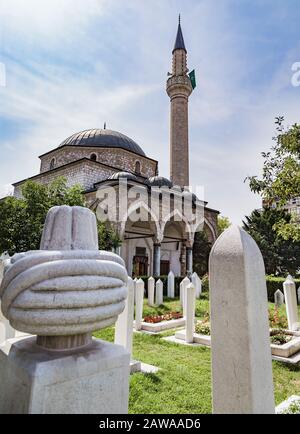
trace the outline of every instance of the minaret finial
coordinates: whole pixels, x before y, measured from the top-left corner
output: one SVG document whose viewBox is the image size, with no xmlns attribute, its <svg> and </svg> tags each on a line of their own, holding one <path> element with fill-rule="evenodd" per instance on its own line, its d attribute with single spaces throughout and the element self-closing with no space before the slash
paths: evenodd
<svg viewBox="0 0 300 434">
<path fill-rule="evenodd" d="M 182 33 L 181 24 L 181 16 L 179 13 L 178 22 L 178 26 L 176 39 L 175 44 L 173 51 L 173 52 L 177 49 L 182 49 L 186 51 L 186 50 Z"/>
<path fill-rule="evenodd" d="M 104 123 L 104 129 L 106 129 L 106 120 Z"/>
</svg>

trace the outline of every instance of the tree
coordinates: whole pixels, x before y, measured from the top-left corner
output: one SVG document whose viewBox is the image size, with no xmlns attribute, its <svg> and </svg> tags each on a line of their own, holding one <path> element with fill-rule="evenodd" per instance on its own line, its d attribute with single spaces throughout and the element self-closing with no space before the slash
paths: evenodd
<svg viewBox="0 0 300 434">
<path fill-rule="evenodd" d="M 56 179 L 48 185 L 42 185 L 32 181 L 27 181 L 22 188 L 22 198 L 8 197 L 0 202 L 0 252 L 6 251 L 11 255 L 17 252 L 21 252 L 39 249 L 40 241 L 44 223 L 48 210 L 52 207 L 58 205 L 81 206 L 85 206 L 85 202 L 82 187 L 78 185 L 68 187 L 66 183 L 66 179 L 61 177 Z M 104 227 L 99 232 L 101 240 L 100 244 L 102 249 L 109 250 L 111 246 L 114 246 L 116 234 L 114 235 L 112 229 L 105 231 Z"/>
<path fill-rule="evenodd" d="M 253 211 L 250 216 L 245 218 L 243 222 L 243 227 L 254 239 L 260 248 L 264 261 L 267 274 L 281 275 L 285 275 L 289 273 L 295 275 L 300 267 L 300 242 L 298 241 L 285 240 L 273 227 L 280 221 L 284 221 L 286 224 L 290 224 L 291 216 L 284 211 L 270 208 L 263 208 L 265 209 Z"/>
<path fill-rule="evenodd" d="M 99 249 L 102 250 L 111 250 L 115 249 L 121 245 L 121 241 L 117 233 L 113 229 L 111 225 L 107 222 L 106 223 L 98 221 L 97 223 L 98 231 L 98 235 Z"/>
<path fill-rule="evenodd" d="M 208 261 L 210 252 L 212 245 L 208 240 L 207 236 L 204 231 L 199 231 L 201 232 L 196 232 L 193 247 L 193 268 L 196 273 L 200 276 L 202 276 L 208 272 Z"/>
<path fill-rule="evenodd" d="M 219 215 L 218 218 L 217 222 L 218 230 L 218 235 L 219 235 L 228 228 L 231 224 L 228 217 L 222 216 Z"/>
<path fill-rule="evenodd" d="M 275 143 L 270 152 L 263 152 L 262 154 L 264 161 L 262 179 L 260 179 L 256 176 L 247 177 L 250 188 L 254 193 L 258 193 L 262 196 L 264 203 L 271 205 L 275 205 L 278 209 L 282 209 L 286 205 L 289 200 L 300 196 L 300 124 L 295 124 L 289 127 L 285 127 L 283 117 L 277 117 L 275 121 L 277 134 L 273 139 Z M 299 216 L 293 214 L 288 223 L 284 218 L 277 222 L 274 228 L 284 239 L 300 240 L 300 231 Z"/>
</svg>

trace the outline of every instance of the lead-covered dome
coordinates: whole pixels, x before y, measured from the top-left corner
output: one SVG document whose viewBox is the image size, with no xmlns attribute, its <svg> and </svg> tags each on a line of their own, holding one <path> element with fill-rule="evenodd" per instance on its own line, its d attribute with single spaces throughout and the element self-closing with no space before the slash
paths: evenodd
<svg viewBox="0 0 300 434">
<path fill-rule="evenodd" d="M 114 180 L 125 179 L 131 180 L 138 181 L 138 178 L 133 174 L 128 172 L 122 171 L 120 172 L 115 173 L 109 177 L 110 180 Z"/>
<path fill-rule="evenodd" d="M 146 156 L 144 152 L 138 144 L 130 138 L 123 134 L 119 132 L 107 129 L 89 129 L 74 134 L 69 137 L 62 142 L 59 146 L 60 147 L 68 145 L 69 146 L 103 147 L 120 148 L 130 151 L 142 156 Z"/>
<path fill-rule="evenodd" d="M 173 183 L 168 179 L 164 177 L 160 176 L 154 176 L 149 178 L 148 177 L 147 184 L 149 185 L 155 187 L 153 186 L 159 187 L 163 187 L 165 186 L 171 188 L 173 187 Z"/>
</svg>

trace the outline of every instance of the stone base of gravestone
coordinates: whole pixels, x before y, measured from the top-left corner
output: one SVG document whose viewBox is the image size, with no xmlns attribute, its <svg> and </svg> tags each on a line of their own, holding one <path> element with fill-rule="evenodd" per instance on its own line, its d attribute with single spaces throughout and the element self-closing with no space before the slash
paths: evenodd
<svg viewBox="0 0 300 434">
<path fill-rule="evenodd" d="M 43 349 L 36 344 L 36 337 L 7 340 L 0 348 L 0 382 L 1 386 L 0 405 L 0 414 L 123 414 L 128 412 L 128 402 L 129 354 L 123 347 L 96 339 L 88 346 L 66 351 L 51 351 Z"/>
<path fill-rule="evenodd" d="M 130 371 L 131 375 L 133 373 L 140 372 L 141 370 L 141 362 L 136 360 L 131 360 L 130 363 Z"/>
<path fill-rule="evenodd" d="M 143 322 L 141 323 L 141 327 L 140 332 L 153 333 L 153 334 L 168 330 L 173 329 L 180 327 L 184 327 L 186 325 L 186 321 L 185 318 L 178 318 L 180 319 L 175 319 L 162 321 L 157 323 L 153 323 Z M 134 323 L 134 329 L 135 327 L 135 321 Z"/>
</svg>

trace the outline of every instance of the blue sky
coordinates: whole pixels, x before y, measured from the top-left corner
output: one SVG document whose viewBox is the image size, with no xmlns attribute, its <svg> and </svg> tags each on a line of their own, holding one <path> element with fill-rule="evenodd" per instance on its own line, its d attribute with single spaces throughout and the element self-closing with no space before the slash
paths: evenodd
<svg viewBox="0 0 300 434">
<path fill-rule="evenodd" d="M 72 133 L 89 128 L 101 127 L 107 121 L 107 127 L 124 133 L 139 143 L 148 156 L 159 160 L 160 175 L 169 175 L 169 101 L 165 91 L 166 74 L 171 68 L 171 53 L 175 38 L 179 11 L 182 17 L 182 27 L 188 54 L 188 67 L 196 70 L 197 86 L 189 101 L 191 185 L 204 185 L 206 199 L 211 207 L 218 209 L 236 223 L 241 223 L 242 217 L 260 204 L 260 198 L 252 194 L 243 180 L 247 175 L 260 173 L 262 164 L 260 152 L 271 147 L 274 131 L 274 116 L 284 115 L 289 123 L 299 122 L 300 88 L 291 86 L 292 64 L 300 61 L 299 0 L 49 0 L 2 0 L 0 8 L 0 62 L 6 66 L 6 86 L 0 87 L 0 194 L 4 194 L 11 183 L 39 172 L 39 155 L 57 146 Z"/>
</svg>

